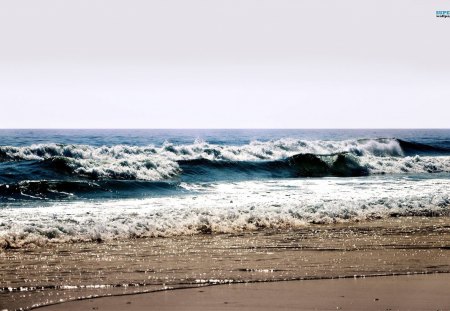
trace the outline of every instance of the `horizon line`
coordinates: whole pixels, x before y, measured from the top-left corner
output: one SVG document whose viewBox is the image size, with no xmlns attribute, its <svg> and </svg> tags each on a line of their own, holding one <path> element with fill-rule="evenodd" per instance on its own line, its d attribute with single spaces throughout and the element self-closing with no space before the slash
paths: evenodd
<svg viewBox="0 0 450 311">
<path fill-rule="evenodd" d="M 0 130 L 449 130 L 450 127 L 416 127 L 418 128 L 410 127 L 369 127 L 365 128 L 361 127 L 350 127 L 346 128 L 342 127 L 332 127 L 302 128 L 255 128 L 242 128 L 238 127 L 222 128 L 200 128 L 184 128 L 180 127 L 166 128 L 131 128 L 119 127 L 115 128 L 103 127 L 96 128 L 94 127 L 78 128 L 74 127 L 60 128 L 57 127 L 53 128 L 49 127 L 49 128 L 42 127 L 32 128 L 27 128 L 0 128 Z"/>
</svg>

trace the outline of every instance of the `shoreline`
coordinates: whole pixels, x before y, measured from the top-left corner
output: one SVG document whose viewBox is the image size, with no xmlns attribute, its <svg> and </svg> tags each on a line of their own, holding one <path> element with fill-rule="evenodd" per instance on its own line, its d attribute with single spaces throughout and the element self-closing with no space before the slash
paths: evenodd
<svg viewBox="0 0 450 311">
<path fill-rule="evenodd" d="M 405 275 L 427 278 L 426 274 L 449 273 L 450 217 L 411 217 L 350 224 L 318 225 L 293 231 L 264 231 L 241 234 L 216 234 L 166 238 L 140 239 L 100 243 L 56 244 L 49 248 L 13 249 L 0 252 L 0 277 L 4 291 L 0 293 L 0 310 L 30 309 L 61 302 L 69 303 L 77 299 L 91 297 L 105 297 L 153 292 L 167 288 L 184 288 L 194 286 L 194 289 L 216 287 L 208 285 L 223 283 L 233 286 L 260 284 L 271 284 L 294 280 L 317 282 L 332 280 L 353 280 L 355 275 L 361 279 Z M 269 285 L 277 288 L 281 285 Z"/>
<path fill-rule="evenodd" d="M 62 308 L 69 311 L 84 310 L 127 310 L 131 311 L 152 310 L 262 310 L 282 309 L 287 310 L 397 310 L 450 310 L 450 273 L 441 273 L 418 274 L 410 275 L 375 275 L 364 277 L 344 277 L 328 279 L 316 279 L 260 282 L 212 285 L 155 291 L 148 293 L 128 294 L 71 301 L 33 308 L 33 310 L 53 311 Z"/>
</svg>

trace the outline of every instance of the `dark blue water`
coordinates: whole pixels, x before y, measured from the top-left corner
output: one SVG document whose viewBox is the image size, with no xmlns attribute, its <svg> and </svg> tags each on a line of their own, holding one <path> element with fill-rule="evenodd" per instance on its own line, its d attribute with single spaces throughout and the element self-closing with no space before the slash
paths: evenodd
<svg viewBox="0 0 450 311">
<path fill-rule="evenodd" d="M 201 183 L 284 178 L 361 177 L 374 175 L 407 174 L 429 178 L 435 174 L 448 174 L 450 170 L 450 129 L 370 130 L 178 130 L 0 130 L 0 203 L 36 200 L 63 200 L 119 198 L 136 198 L 150 196 L 178 195 L 187 192 L 186 187 L 180 187 L 184 183 Z"/>
</svg>

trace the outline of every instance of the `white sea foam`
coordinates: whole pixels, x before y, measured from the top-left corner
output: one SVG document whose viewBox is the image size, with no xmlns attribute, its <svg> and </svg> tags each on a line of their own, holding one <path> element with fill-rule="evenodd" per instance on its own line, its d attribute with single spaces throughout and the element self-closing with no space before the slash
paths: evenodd
<svg viewBox="0 0 450 311">
<path fill-rule="evenodd" d="M 361 164 L 367 167 L 371 174 L 388 174 L 411 173 L 429 173 L 450 172 L 450 157 L 446 156 L 439 156 L 435 157 L 429 156 L 389 157 L 383 157 L 368 156 L 364 157 L 361 157 Z"/>
<path fill-rule="evenodd" d="M 197 185 L 198 194 L 171 197 L 95 202 L 56 203 L 52 206 L 25 208 L 0 208 L 0 246 L 5 247 L 20 247 L 26 245 L 73 241 L 89 241 L 161 236 L 185 235 L 214 232 L 235 232 L 265 228 L 297 228 L 313 223 L 328 223 L 360 220 L 397 215 L 437 215 L 448 214 L 450 205 L 450 180 L 446 179 L 415 180 L 407 178 L 396 178 L 373 177 L 340 179 L 336 178 L 275 180 Z M 197 186 L 190 184 L 191 189 Z"/>
</svg>

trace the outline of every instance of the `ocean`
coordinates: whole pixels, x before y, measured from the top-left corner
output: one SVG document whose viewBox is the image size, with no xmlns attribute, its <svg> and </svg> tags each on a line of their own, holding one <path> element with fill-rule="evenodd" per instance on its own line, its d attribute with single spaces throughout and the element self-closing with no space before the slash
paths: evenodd
<svg viewBox="0 0 450 311">
<path fill-rule="evenodd" d="M 152 236 L 188 235 L 207 232 L 228 232 L 252 230 L 263 228 L 293 228 L 313 223 L 329 223 L 407 215 L 426 215 L 447 214 L 450 201 L 450 130 L 0 130 L 0 246 L 12 245 L 19 246 L 36 243 L 121 239 Z"/>
<path fill-rule="evenodd" d="M 450 238 L 450 129 L 372 130 L 162 130 L 0 130 L 0 306 L 12 310 L 99 296 L 238 282 L 251 282 L 438 272 L 450 272 L 448 257 Z"/>
</svg>

